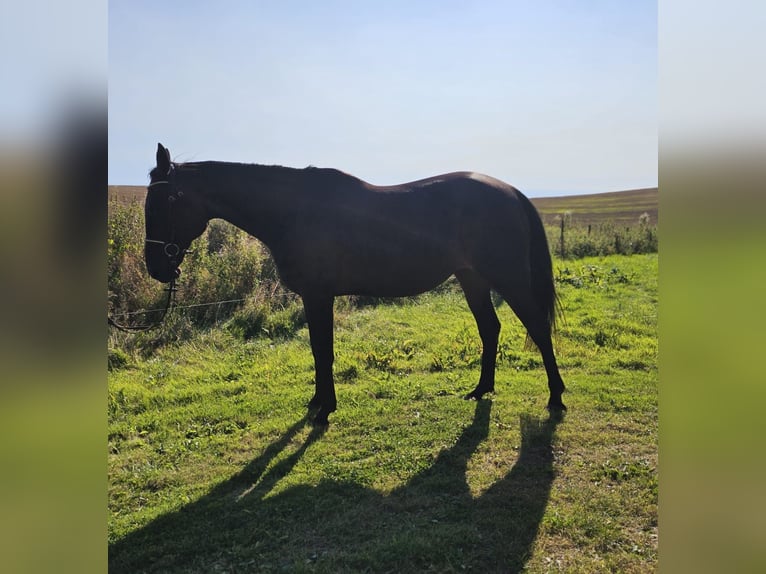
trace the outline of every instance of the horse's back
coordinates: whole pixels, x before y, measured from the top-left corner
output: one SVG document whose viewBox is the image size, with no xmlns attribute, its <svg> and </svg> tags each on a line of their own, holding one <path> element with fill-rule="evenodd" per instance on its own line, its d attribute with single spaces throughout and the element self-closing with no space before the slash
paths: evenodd
<svg viewBox="0 0 766 574">
<path fill-rule="evenodd" d="M 517 190 L 499 180 L 471 172 L 456 172 L 394 186 L 372 186 L 359 180 L 337 179 L 334 188 L 320 190 L 322 200 L 310 203 L 300 214 L 290 235 L 293 247 L 283 260 L 300 266 L 307 277 L 319 278 L 338 294 L 409 295 L 429 290 L 460 269 L 489 265 L 499 259 L 491 253 L 505 250 L 520 242 L 512 237 L 521 232 Z"/>
<path fill-rule="evenodd" d="M 395 185 L 389 185 L 383 186 L 370 184 L 361 180 L 357 180 L 364 189 L 380 194 L 415 194 L 426 191 L 436 191 L 440 193 L 447 193 L 451 190 L 458 189 L 470 189 L 476 192 L 491 193 L 501 193 L 507 195 L 513 195 L 520 193 L 514 187 L 496 178 L 478 172 L 466 171 L 458 171 L 438 175 Z"/>
<path fill-rule="evenodd" d="M 360 257 L 377 253 L 402 253 L 402 258 L 428 255 L 437 259 L 442 252 L 448 258 L 454 256 L 465 258 L 465 253 L 455 253 L 471 243 L 482 249 L 510 235 L 524 234 L 527 221 L 518 190 L 501 180 L 474 172 L 453 172 L 393 186 L 375 186 L 350 176 L 326 179 L 319 197 L 305 204 L 299 213 L 297 233 L 336 245 L 340 252 L 360 252 Z"/>
</svg>

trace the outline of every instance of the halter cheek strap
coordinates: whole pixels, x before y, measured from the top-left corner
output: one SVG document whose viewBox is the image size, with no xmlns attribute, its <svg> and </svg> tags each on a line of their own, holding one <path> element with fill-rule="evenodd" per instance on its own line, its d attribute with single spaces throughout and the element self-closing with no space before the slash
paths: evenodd
<svg viewBox="0 0 766 574">
<path fill-rule="evenodd" d="M 163 250 L 166 256 L 174 263 L 176 257 L 181 251 L 178 245 L 174 241 L 168 242 L 146 238 L 144 243 L 153 243 L 163 245 Z M 171 180 L 159 180 L 151 183 L 146 187 L 149 188 L 159 185 L 172 185 Z M 172 194 L 175 191 L 171 188 L 168 201 L 172 203 L 178 198 Z M 168 174 L 174 179 L 173 167 L 172 165 Z M 176 196 L 180 197 L 183 194 L 179 191 Z M 172 229 L 172 220 L 171 223 L 171 231 Z"/>
</svg>

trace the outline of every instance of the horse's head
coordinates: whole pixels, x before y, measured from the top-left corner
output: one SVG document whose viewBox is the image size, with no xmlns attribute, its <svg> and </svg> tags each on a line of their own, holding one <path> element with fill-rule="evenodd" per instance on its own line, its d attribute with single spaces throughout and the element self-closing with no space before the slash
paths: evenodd
<svg viewBox="0 0 766 574">
<path fill-rule="evenodd" d="M 145 258 L 148 272 L 154 279 L 167 283 L 178 277 L 180 273 L 179 267 L 192 241 L 204 231 L 208 221 L 203 204 L 197 195 L 179 185 L 176 165 L 171 162 L 169 151 L 159 143 L 156 157 L 157 165 L 150 173 L 150 182 L 145 204 L 146 237 L 145 242 Z"/>
</svg>

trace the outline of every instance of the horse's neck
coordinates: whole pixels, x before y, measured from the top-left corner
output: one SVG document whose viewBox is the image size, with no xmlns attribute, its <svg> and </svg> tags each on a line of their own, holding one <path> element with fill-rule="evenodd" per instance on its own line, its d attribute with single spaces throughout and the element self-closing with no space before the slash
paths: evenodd
<svg viewBox="0 0 766 574">
<path fill-rule="evenodd" d="M 279 229 L 290 216 L 295 204 L 290 198 L 301 188 L 300 171 L 287 168 L 254 165 L 248 166 L 220 167 L 206 178 L 209 182 L 206 194 L 211 216 L 223 219 L 244 230 L 269 245 L 280 235 Z"/>
</svg>

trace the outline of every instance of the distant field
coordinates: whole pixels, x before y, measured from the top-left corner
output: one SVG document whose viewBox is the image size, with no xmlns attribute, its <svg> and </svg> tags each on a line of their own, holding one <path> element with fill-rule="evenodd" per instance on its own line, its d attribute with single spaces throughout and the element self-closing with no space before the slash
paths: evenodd
<svg viewBox="0 0 766 574">
<path fill-rule="evenodd" d="M 537 208 L 546 224 L 555 224 L 557 216 L 569 212 L 574 223 L 580 225 L 596 224 L 608 222 L 616 224 L 636 224 L 643 213 L 649 213 L 649 224 L 657 225 L 659 201 L 658 188 L 650 188 L 606 193 L 545 198 L 532 198 L 532 202 Z"/>
<path fill-rule="evenodd" d="M 607 222 L 626 225 L 637 223 L 639 216 L 645 212 L 649 214 L 651 224 L 656 224 L 658 220 L 658 188 L 643 189 L 594 194 L 545 198 L 532 198 L 533 203 L 541 214 L 546 224 L 556 224 L 556 218 L 567 212 L 571 213 L 573 223 L 580 225 L 597 224 Z M 143 202 L 146 191 L 146 186 L 109 186 L 109 197 L 128 204 L 132 200 Z"/>
<path fill-rule="evenodd" d="M 110 200 L 114 199 L 122 203 L 129 203 L 132 201 L 136 201 L 143 202 L 147 190 L 146 186 L 134 186 L 110 185 L 108 188 L 108 196 Z"/>
</svg>

